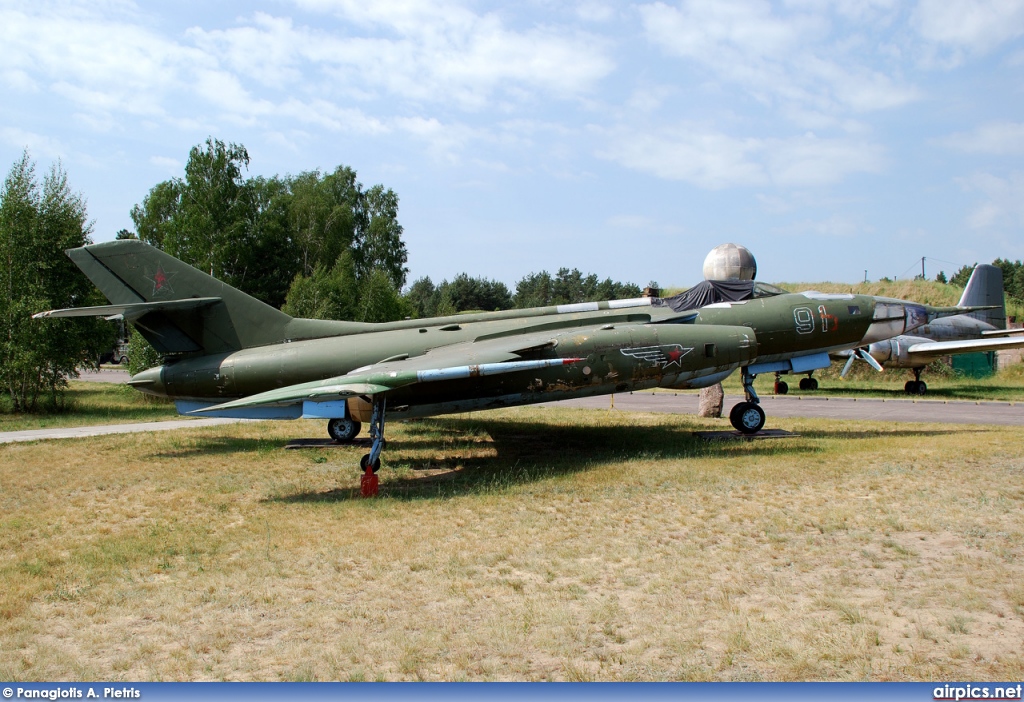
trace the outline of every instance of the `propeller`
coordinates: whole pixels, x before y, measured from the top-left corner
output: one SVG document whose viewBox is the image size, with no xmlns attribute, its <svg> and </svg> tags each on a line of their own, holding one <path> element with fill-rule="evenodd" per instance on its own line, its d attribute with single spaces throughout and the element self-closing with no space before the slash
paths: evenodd
<svg viewBox="0 0 1024 702">
<path fill-rule="evenodd" d="M 862 347 L 853 350 L 841 373 L 841 377 L 845 378 L 849 371 L 853 363 L 857 358 L 861 358 L 876 370 L 882 373 L 883 367 L 868 353 L 867 349 Z"/>
</svg>

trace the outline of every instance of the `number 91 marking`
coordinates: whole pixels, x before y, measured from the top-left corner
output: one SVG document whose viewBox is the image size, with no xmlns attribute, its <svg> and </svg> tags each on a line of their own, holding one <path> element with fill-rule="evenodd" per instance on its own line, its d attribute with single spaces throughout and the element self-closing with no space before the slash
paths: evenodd
<svg viewBox="0 0 1024 702">
<path fill-rule="evenodd" d="M 806 307 L 800 307 L 793 310 L 796 331 L 801 334 L 808 334 L 813 332 L 815 327 L 814 316 L 812 310 Z"/>
</svg>

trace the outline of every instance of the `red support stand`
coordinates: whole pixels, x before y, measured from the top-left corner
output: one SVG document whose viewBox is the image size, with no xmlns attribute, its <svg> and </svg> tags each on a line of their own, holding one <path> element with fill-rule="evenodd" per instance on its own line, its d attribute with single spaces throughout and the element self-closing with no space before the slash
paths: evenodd
<svg viewBox="0 0 1024 702">
<path fill-rule="evenodd" d="M 361 478 L 361 494 L 363 498 L 377 497 L 378 493 L 378 477 L 373 471 L 371 466 L 367 466 L 365 471 Z"/>
</svg>

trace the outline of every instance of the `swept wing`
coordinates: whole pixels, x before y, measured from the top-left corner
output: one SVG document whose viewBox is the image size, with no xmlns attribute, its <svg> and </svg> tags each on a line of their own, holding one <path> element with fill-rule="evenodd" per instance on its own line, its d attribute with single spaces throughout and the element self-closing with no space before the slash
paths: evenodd
<svg viewBox="0 0 1024 702">
<path fill-rule="evenodd" d="M 1002 338 L 992 338 L 973 340 L 916 343 L 907 348 L 907 353 L 912 362 L 920 359 L 923 364 L 929 361 L 932 357 L 977 352 L 985 352 L 1008 349 L 1024 348 L 1024 338 L 1018 336 Z"/>
</svg>

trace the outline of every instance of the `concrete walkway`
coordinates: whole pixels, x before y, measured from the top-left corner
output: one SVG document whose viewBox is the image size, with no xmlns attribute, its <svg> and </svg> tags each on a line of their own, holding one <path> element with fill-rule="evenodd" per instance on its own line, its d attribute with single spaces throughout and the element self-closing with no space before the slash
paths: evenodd
<svg viewBox="0 0 1024 702">
<path fill-rule="evenodd" d="M 794 396 L 766 396 L 761 399 L 770 424 L 773 418 L 829 418 L 839 420 L 865 420 L 897 422 L 920 422 L 1024 426 L 1024 403 L 927 400 L 923 399 L 866 399 Z M 197 418 L 167 421 L 29 430 L 0 433 L 0 444 L 4 443 L 85 437 L 102 435 L 160 431 L 222 425 L 242 422 L 261 421 L 219 418 Z M 567 400 L 549 405 L 603 409 L 613 408 L 618 411 L 693 414 L 697 413 L 698 399 L 697 394 L 647 393 L 626 394 Z M 724 406 L 726 416 L 731 407 L 742 400 L 742 396 L 726 396 Z"/>
<path fill-rule="evenodd" d="M 79 376 L 76 380 L 88 382 L 102 382 L 122 384 L 126 383 L 130 377 L 127 370 L 103 368 L 97 371 L 85 370 L 79 370 Z"/>
<path fill-rule="evenodd" d="M 760 398 L 770 424 L 773 417 L 793 418 L 797 417 L 879 421 L 1009 425 L 1024 426 L 1024 403 L 977 401 L 952 401 L 921 399 L 865 399 L 838 397 L 823 397 L 765 395 Z M 698 407 L 698 394 L 646 393 L 614 394 L 614 409 L 622 411 L 696 414 Z M 568 400 L 551 404 L 601 409 L 612 407 L 612 395 Z M 723 414 L 727 416 L 730 408 L 744 399 L 741 395 L 725 397 Z"/>
<path fill-rule="evenodd" d="M 253 420 L 218 418 L 199 418 L 153 422 L 54 428 L 6 432 L 0 432 L 0 444 L 5 443 L 35 441 L 51 439 L 77 438 L 104 435 L 161 431 L 222 425 L 260 420 Z"/>
</svg>

